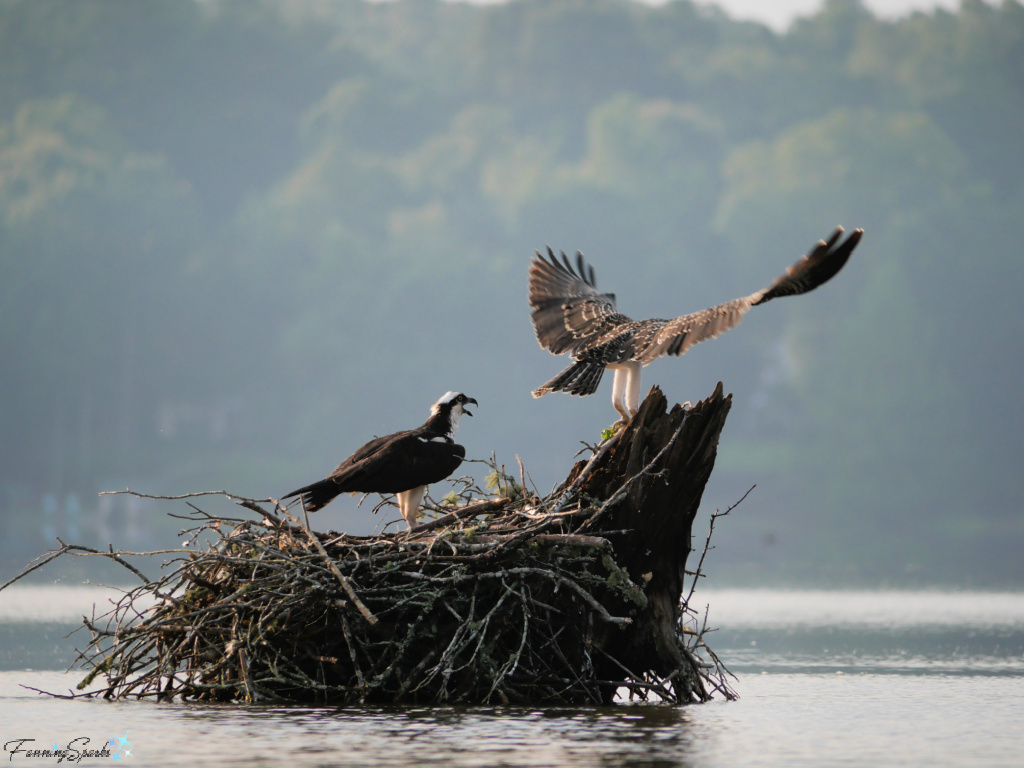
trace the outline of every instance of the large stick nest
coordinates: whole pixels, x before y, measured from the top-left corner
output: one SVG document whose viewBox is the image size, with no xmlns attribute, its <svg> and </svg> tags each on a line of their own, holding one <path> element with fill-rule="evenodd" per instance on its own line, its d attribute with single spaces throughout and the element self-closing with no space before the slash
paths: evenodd
<svg viewBox="0 0 1024 768">
<path fill-rule="evenodd" d="M 616 563 L 608 540 L 598 533 L 573 534 L 599 507 L 583 507 L 552 514 L 525 499 L 479 502 L 459 509 L 450 525 L 429 523 L 415 532 L 366 537 L 314 532 L 247 498 L 242 503 L 263 513 L 260 521 L 211 516 L 194 507 L 192 536 L 214 532 L 206 546 L 173 560 L 167 574 L 126 592 L 110 613 L 85 621 L 93 637 L 78 659 L 91 671 L 78 687 L 85 690 L 99 678 L 107 682 L 87 696 L 233 701 L 306 701 L 344 703 L 481 703 L 586 704 L 606 702 L 610 688 L 643 698 L 682 703 L 671 681 L 631 672 L 628 659 L 611 659 L 622 676 L 604 681 L 595 675 L 594 656 L 609 660 L 600 643 L 606 632 L 629 632 L 633 616 L 647 604 L 644 592 Z M 680 624 L 677 640 L 690 668 L 679 670 L 694 701 L 707 699 L 715 689 L 730 694 L 717 660 L 705 645 L 695 616 L 684 613 L 690 626 Z M 86 548 L 67 545 L 57 552 L 82 553 Z M 94 553 L 124 562 L 120 553 Z"/>
<path fill-rule="evenodd" d="M 169 551 L 144 553 L 104 552 L 67 544 L 40 559 L 25 574 L 64 554 L 107 557 L 130 569 L 145 583 L 126 592 L 108 613 L 84 621 L 92 637 L 77 659 L 90 672 L 78 687 L 84 696 L 265 702 L 576 705 L 606 703 L 619 696 L 674 704 L 708 700 L 716 691 L 732 699 L 726 671 L 704 642 L 705 622 L 684 601 L 668 632 L 670 664 L 653 671 L 627 652 L 629 635 L 647 626 L 650 573 L 630 576 L 611 544 L 627 530 L 604 530 L 616 515 L 607 513 L 645 473 L 659 483 L 656 470 L 672 443 L 604 502 L 589 498 L 580 488 L 589 468 L 579 464 L 564 486 L 543 500 L 531 495 L 495 465 L 499 497 L 480 501 L 476 489 L 461 494 L 461 506 L 410 531 L 363 537 L 334 532 L 318 533 L 275 501 L 228 497 L 255 516 L 249 518 L 214 515 L 200 509 L 191 493 L 188 513 L 190 545 L 163 564 L 165 575 L 152 581 L 123 556 L 133 554 L 164 560 Z M 591 465 L 606 453 L 607 445 L 591 459 Z"/>
</svg>

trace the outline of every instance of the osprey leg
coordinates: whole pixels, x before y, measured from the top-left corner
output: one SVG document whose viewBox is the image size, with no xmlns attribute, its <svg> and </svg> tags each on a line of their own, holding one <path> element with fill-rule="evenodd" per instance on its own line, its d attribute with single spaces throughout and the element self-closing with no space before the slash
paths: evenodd
<svg viewBox="0 0 1024 768">
<path fill-rule="evenodd" d="M 419 509 L 425 490 L 426 486 L 420 486 L 397 494 L 401 514 L 406 521 L 410 529 L 416 524 L 418 517 Z"/>
<path fill-rule="evenodd" d="M 639 406 L 638 401 L 642 363 L 630 361 L 625 363 L 609 365 L 608 367 L 614 370 L 612 398 L 613 407 L 620 414 L 622 423 L 628 422 L 637 411 Z"/>
<path fill-rule="evenodd" d="M 626 364 L 626 385 L 624 402 L 626 409 L 629 413 L 630 417 L 635 416 L 639 409 L 639 398 L 641 375 L 642 363 L 633 361 Z"/>
</svg>

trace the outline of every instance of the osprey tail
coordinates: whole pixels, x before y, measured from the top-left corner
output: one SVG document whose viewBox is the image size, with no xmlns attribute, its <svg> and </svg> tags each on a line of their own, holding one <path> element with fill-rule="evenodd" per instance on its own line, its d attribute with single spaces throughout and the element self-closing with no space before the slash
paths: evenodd
<svg viewBox="0 0 1024 768">
<path fill-rule="evenodd" d="M 538 398 L 550 392 L 563 391 L 573 395 L 586 396 L 594 393 L 597 389 L 606 367 L 603 362 L 585 359 L 576 361 L 556 376 L 532 392 L 533 397 Z"/>
<path fill-rule="evenodd" d="M 306 512 L 315 512 L 321 509 L 344 491 L 337 481 L 329 477 L 298 489 L 282 496 L 282 500 L 297 497 L 296 501 L 300 500 Z M 292 501 L 288 506 L 292 506 L 296 502 Z"/>
</svg>

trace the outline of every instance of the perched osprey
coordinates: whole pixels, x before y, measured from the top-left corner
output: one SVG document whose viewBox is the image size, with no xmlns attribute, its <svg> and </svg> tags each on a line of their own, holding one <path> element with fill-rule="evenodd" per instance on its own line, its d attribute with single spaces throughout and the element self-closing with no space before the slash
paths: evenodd
<svg viewBox="0 0 1024 768">
<path fill-rule="evenodd" d="M 557 390 L 584 397 L 595 392 L 606 369 L 615 370 L 611 402 L 625 423 L 638 409 L 641 367 L 664 355 L 682 355 L 695 344 L 736 326 L 748 309 L 777 297 L 806 293 L 828 281 L 843 267 L 862 236 L 864 230 L 856 229 L 844 242 L 839 243 L 844 228 L 838 227 L 827 241 L 821 241 L 804 257 L 766 288 L 745 297 L 673 319 L 654 319 L 635 321 L 615 310 L 615 295 L 597 292 L 593 269 L 578 251 L 575 270 L 563 252 L 560 263 L 549 246 L 547 260 L 538 252 L 531 264 L 529 275 L 529 299 L 534 327 L 539 344 L 556 355 L 569 352 L 575 360 L 571 365 L 532 393 L 535 398 Z"/>
<path fill-rule="evenodd" d="M 367 443 L 346 459 L 326 478 L 286 494 L 283 499 L 298 497 L 307 512 L 318 511 L 341 493 L 397 493 L 401 513 L 411 529 L 417 521 L 420 504 L 427 485 L 445 479 L 459 467 L 465 456 L 465 448 L 455 443 L 454 438 L 461 414 L 472 415 L 466 408 L 469 403 L 478 404 L 475 399 L 458 392 L 449 391 L 433 404 L 429 419 L 420 427 L 377 438 Z"/>
</svg>

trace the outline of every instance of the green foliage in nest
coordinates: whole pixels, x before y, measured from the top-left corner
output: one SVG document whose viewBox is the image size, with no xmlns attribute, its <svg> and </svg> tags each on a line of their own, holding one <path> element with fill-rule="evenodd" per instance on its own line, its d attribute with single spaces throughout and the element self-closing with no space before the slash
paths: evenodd
<svg viewBox="0 0 1024 768">
<path fill-rule="evenodd" d="M 513 499 L 519 498 L 523 496 L 523 489 L 522 485 L 509 475 L 504 472 L 503 468 L 496 468 L 485 477 L 485 487 L 489 490 L 501 496 Z"/>
</svg>

